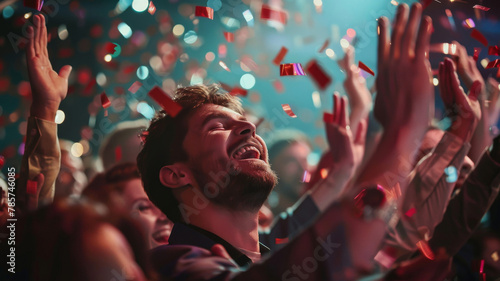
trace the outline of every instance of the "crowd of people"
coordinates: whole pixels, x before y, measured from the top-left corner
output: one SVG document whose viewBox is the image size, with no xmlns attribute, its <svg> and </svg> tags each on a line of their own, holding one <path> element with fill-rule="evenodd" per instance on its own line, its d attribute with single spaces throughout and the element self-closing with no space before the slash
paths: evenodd
<svg viewBox="0 0 500 281">
<path fill-rule="evenodd" d="M 498 121 L 498 82 L 491 78 L 485 82 L 465 48 L 456 41 L 457 52 L 439 64 L 439 92 L 451 124 L 445 131 L 433 124 L 435 95 L 429 59 L 429 43 L 433 28 L 431 18 L 422 15 L 422 6 L 417 3 L 411 6 L 399 5 L 393 28 L 386 17 L 379 18 L 378 59 L 375 98 L 369 91 L 354 62 L 354 49 L 350 47 L 339 64 L 346 74 L 344 85 L 346 96 L 334 95 L 331 113 L 323 114 L 328 147 L 315 167 L 307 161 L 312 148 L 307 136 L 295 131 L 278 132 L 268 149 L 255 124 L 248 120 L 239 98 L 224 91 L 216 84 L 179 87 L 172 98 L 183 110 L 173 115 L 167 108 L 157 113 L 150 123 L 128 122 L 119 126 L 101 146 L 100 156 L 104 171 L 86 179 L 83 162 L 69 153 L 67 141 L 57 139 L 56 111 L 66 95 L 71 66 L 65 66 L 58 72 L 53 70 L 47 51 L 47 32 L 43 15 L 33 15 L 34 27 L 27 28 L 32 37 L 25 49 L 33 100 L 26 135 L 26 146 L 16 193 L 17 212 L 21 215 L 17 237 L 16 274 L 2 273 L 10 280 L 391 280 L 497 280 L 500 276 L 500 237 L 495 227 L 480 227 L 500 190 L 500 136 L 494 136 L 489 128 Z M 3 194 L 0 215 L 2 228 L 7 224 L 7 186 L 2 186 Z M 119 164 L 114 159 L 116 147 L 123 148 Z M 7 252 L 8 245 L 1 243 L 2 253 Z"/>
</svg>

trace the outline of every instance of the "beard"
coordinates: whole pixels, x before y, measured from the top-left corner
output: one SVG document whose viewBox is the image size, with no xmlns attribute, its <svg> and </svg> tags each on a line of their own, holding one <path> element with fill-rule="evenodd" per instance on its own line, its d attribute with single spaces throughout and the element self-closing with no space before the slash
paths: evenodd
<svg viewBox="0 0 500 281">
<path fill-rule="evenodd" d="M 270 193 L 276 185 L 278 180 L 277 176 L 268 164 L 260 163 L 257 164 L 252 162 L 240 164 L 235 160 L 231 160 L 227 166 L 227 170 L 221 170 L 217 172 L 211 171 L 207 172 L 195 162 L 192 166 L 192 171 L 199 188 L 206 198 L 217 205 L 224 207 L 232 211 L 244 211 L 257 212 L 267 199 Z"/>
</svg>

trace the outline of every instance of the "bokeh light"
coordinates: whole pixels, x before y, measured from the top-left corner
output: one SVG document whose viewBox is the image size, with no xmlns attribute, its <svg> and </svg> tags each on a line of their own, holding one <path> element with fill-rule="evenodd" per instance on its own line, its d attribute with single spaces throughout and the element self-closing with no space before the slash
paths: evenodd
<svg viewBox="0 0 500 281">
<path fill-rule="evenodd" d="M 241 87 L 248 90 L 249 89 L 253 88 L 256 82 L 255 78 L 252 74 L 246 73 L 248 74 L 245 74 L 241 77 L 240 82 Z"/>
<path fill-rule="evenodd" d="M 132 9 L 137 12 L 143 12 L 147 9 L 149 5 L 149 1 L 147 0 L 134 0 L 132 3 Z"/>
<path fill-rule="evenodd" d="M 137 72 L 136 73 L 138 78 L 142 80 L 146 79 L 149 75 L 149 69 L 145 66 L 140 66 L 137 70 Z"/>
<path fill-rule="evenodd" d="M 58 124 L 62 124 L 64 122 L 65 118 L 65 113 L 61 110 L 57 110 L 55 118 L 55 123 Z"/>
</svg>

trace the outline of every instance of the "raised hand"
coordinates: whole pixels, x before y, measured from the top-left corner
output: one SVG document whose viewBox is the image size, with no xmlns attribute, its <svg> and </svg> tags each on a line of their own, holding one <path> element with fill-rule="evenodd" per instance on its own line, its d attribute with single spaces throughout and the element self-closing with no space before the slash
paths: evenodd
<svg viewBox="0 0 500 281">
<path fill-rule="evenodd" d="M 343 84 L 349 100 L 351 112 L 349 117 L 350 121 L 350 125 L 352 132 L 356 133 L 360 121 L 367 118 L 373 102 L 371 94 L 366 85 L 365 79 L 360 74 L 360 70 L 354 63 L 355 51 L 353 47 L 349 46 L 346 50 L 344 58 L 338 62 L 339 66 L 346 72 L 346 78 Z"/>
<path fill-rule="evenodd" d="M 457 71 L 464 83 L 467 88 L 471 89 L 472 85 L 475 81 L 479 81 L 484 91 L 484 82 L 483 78 L 478 69 L 476 65 L 476 61 L 470 56 L 468 56 L 466 48 L 462 45 L 456 41 L 453 41 L 452 44 L 456 45 L 456 55 L 454 58 L 455 62 L 457 65 Z"/>
<path fill-rule="evenodd" d="M 35 28 L 28 26 L 28 32 L 31 36 L 26 52 L 26 56 L 29 76 L 32 91 L 33 103 L 31 109 L 31 115 L 50 121 L 54 121 L 56 113 L 60 103 L 67 96 L 68 82 L 68 78 L 71 72 L 71 66 L 67 65 L 63 66 L 58 73 L 54 71 L 48 56 L 47 45 L 47 30 L 45 24 L 45 20 L 43 15 L 35 15 L 33 18 Z"/>
<path fill-rule="evenodd" d="M 332 115 L 325 114 L 325 126 L 328 143 L 330 148 L 331 162 L 330 173 L 335 175 L 335 177 L 345 177 L 346 179 L 350 179 L 361 162 L 364 153 L 366 129 L 367 129 L 365 118 L 359 122 L 358 129 L 355 138 L 349 126 L 349 122 L 347 110 L 347 99 L 334 94 L 334 106 Z"/>
<path fill-rule="evenodd" d="M 374 115 L 385 129 L 408 126 L 417 132 L 425 129 L 433 116 L 434 104 L 434 91 L 430 64 L 427 57 L 432 26 L 430 17 L 424 16 L 420 22 L 423 7 L 417 3 L 412 6 L 411 13 L 408 17 L 408 5 L 402 4 L 398 8 L 391 40 L 389 42 L 389 22 L 387 18 L 383 17 L 379 19 L 380 34 L 378 48 L 378 70 L 376 82 L 377 88 L 377 94 L 375 102 Z"/>
<path fill-rule="evenodd" d="M 452 125 L 448 130 L 464 140 L 464 142 L 469 142 L 478 122 L 481 118 L 481 109 L 478 101 L 478 97 L 481 91 L 482 85 L 478 80 L 474 81 L 470 90 L 469 97 L 465 94 L 456 74 L 455 67 L 451 59 L 445 58 L 444 62 L 441 62 L 439 66 L 439 86 L 442 99 L 444 103 L 447 114 L 452 120 Z"/>
<path fill-rule="evenodd" d="M 500 107 L 498 104 L 499 97 L 500 91 L 499 82 L 493 78 L 489 77 L 486 84 L 486 87 L 488 95 L 488 102 L 486 108 L 487 112 L 484 113 L 489 115 L 489 125 L 491 126 L 496 125 L 499 119 L 500 111 Z"/>
</svg>

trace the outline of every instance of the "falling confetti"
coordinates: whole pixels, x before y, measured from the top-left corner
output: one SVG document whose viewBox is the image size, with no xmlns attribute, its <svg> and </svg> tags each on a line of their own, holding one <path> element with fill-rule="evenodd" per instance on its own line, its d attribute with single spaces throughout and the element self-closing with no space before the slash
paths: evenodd
<svg viewBox="0 0 500 281">
<path fill-rule="evenodd" d="M 280 22 L 284 25 L 286 24 L 287 20 L 287 16 L 286 12 L 274 9 L 269 6 L 264 4 L 265 5 L 262 5 L 261 13 L 261 17 L 259 17 L 263 20 L 272 20 Z"/>
<path fill-rule="evenodd" d="M 476 9 L 482 10 L 485 11 L 489 11 L 490 9 L 490 8 L 480 5 L 474 5 L 473 8 Z"/>
<path fill-rule="evenodd" d="M 212 8 L 208 7 L 200 6 L 196 6 L 195 11 L 195 16 L 199 17 L 203 17 L 208 18 L 212 20 L 213 20 L 214 11 Z"/>
<path fill-rule="evenodd" d="M 317 60 L 311 60 L 306 66 L 306 71 L 310 76 L 316 84 L 320 90 L 322 90 L 326 89 L 328 85 L 332 82 L 331 78 L 316 61 Z"/>
<path fill-rule="evenodd" d="M 481 43 L 485 46 L 487 47 L 488 45 L 488 41 L 481 32 L 480 33 L 477 29 L 473 29 L 470 36 L 475 39 Z"/>
<path fill-rule="evenodd" d="M 419 240 L 421 241 L 418 241 L 416 245 L 417 245 L 418 249 L 421 251 L 424 256 L 430 260 L 434 260 L 435 256 L 433 252 L 427 242 L 423 240 Z"/>
<path fill-rule="evenodd" d="M 279 80 L 274 80 L 273 82 L 273 86 L 278 93 L 283 93 L 284 91 L 284 87 L 283 83 Z"/>
<path fill-rule="evenodd" d="M 224 32 L 224 36 L 226 40 L 226 41 L 230 43 L 234 41 L 234 33 L 228 32 Z"/>
<path fill-rule="evenodd" d="M 275 238 L 275 242 L 277 245 L 284 244 L 289 242 L 289 238 L 287 237 L 285 238 Z"/>
<path fill-rule="evenodd" d="M 334 123 L 334 115 L 330 113 L 325 112 L 323 115 L 323 119 L 324 123 Z"/>
<path fill-rule="evenodd" d="M 157 86 L 155 86 L 148 94 L 151 98 L 157 102 L 170 116 L 175 117 L 182 109 L 182 107 L 177 103 L 170 98 L 162 89 Z"/>
<path fill-rule="evenodd" d="M 444 171 L 446 175 L 446 181 L 449 183 L 453 183 L 457 181 L 458 177 L 457 169 L 453 166 L 446 167 Z"/>
<path fill-rule="evenodd" d="M 293 112 L 289 104 L 282 104 L 282 107 L 286 114 L 287 113 L 290 117 L 295 118 L 297 117 Z"/>
<path fill-rule="evenodd" d="M 494 60 L 488 63 L 486 67 L 484 68 L 487 69 L 493 68 L 497 67 L 500 67 L 500 59 L 495 59 L 497 60 Z"/>
<path fill-rule="evenodd" d="M 2 155 L 0 155 L 0 171 L 2 169 L 5 163 L 5 157 Z"/>
<path fill-rule="evenodd" d="M 498 46 L 489 46 L 488 53 L 490 55 L 500 56 L 500 50 Z"/>
<path fill-rule="evenodd" d="M 329 39 L 326 39 L 322 46 L 319 50 L 318 53 L 322 53 L 328 46 L 330 42 Z"/>
<path fill-rule="evenodd" d="M 111 103 L 106 94 L 104 92 L 100 95 L 101 103 L 103 108 L 108 108 L 111 104 Z"/>
<path fill-rule="evenodd" d="M 481 48 L 475 47 L 474 50 L 473 58 L 476 62 L 478 59 L 478 57 L 481 51 Z"/>
<path fill-rule="evenodd" d="M 141 82 L 137 81 L 135 82 L 129 87 L 128 91 L 134 94 L 141 88 L 142 84 Z"/>
<path fill-rule="evenodd" d="M 106 54 L 114 55 L 117 50 L 116 48 L 118 45 L 114 43 L 110 42 L 107 42 L 104 47 Z"/>
<path fill-rule="evenodd" d="M 375 75 L 374 71 L 367 66 L 363 63 L 360 60 L 358 63 L 358 67 L 368 73 L 372 75 L 372 76 L 376 76 Z"/>
<path fill-rule="evenodd" d="M 23 5 L 26 7 L 35 9 L 39 11 L 41 11 L 42 7 L 43 7 L 44 1 L 42 0 L 24 0 Z"/>
<path fill-rule="evenodd" d="M 287 64 L 281 64 L 280 67 L 280 76 L 301 76 L 305 75 L 305 74 L 300 63 L 291 63 Z"/>
<path fill-rule="evenodd" d="M 219 61 L 219 65 L 224 69 L 229 72 L 231 72 L 231 70 L 227 67 L 226 63 L 222 62 L 224 61 Z"/>
<path fill-rule="evenodd" d="M 27 194 L 30 194 L 35 195 L 37 192 L 37 183 L 38 185 L 37 181 L 28 180 L 27 183 L 27 191 L 26 189 Z"/>
<path fill-rule="evenodd" d="M 148 12 L 152 15 L 154 15 L 156 11 L 156 7 L 153 3 L 153 1 L 150 1 L 148 9 Z"/>
<path fill-rule="evenodd" d="M 405 213 L 406 216 L 410 218 L 416 213 L 416 209 L 414 208 L 415 207 L 411 208 L 407 211 Z"/>
<path fill-rule="evenodd" d="M 238 87 L 235 87 L 230 90 L 232 91 L 229 91 L 229 95 L 230 94 L 233 96 L 239 96 L 237 95 L 241 96 L 246 97 L 248 93 L 248 91 L 242 88 Z"/>
<path fill-rule="evenodd" d="M 279 52 L 274 59 L 273 62 L 276 65 L 280 65 L 283 59 L 288 51 L 289 50 L 285 47 L 282 47 Z"/>
<path fill-rule="evenodd" d="M 474 28 L 475 28 L 475 23 L 472 18 L 469 18 L 467 19 L 462 22 L 462 26 L 469 29 Z"/>
</svg>

